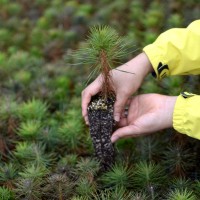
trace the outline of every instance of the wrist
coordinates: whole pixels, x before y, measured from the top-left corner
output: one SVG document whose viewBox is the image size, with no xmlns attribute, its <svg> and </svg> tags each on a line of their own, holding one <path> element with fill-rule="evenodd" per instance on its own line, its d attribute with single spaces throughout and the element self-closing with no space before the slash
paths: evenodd
<svg viewBox="0 0 200 200">
<path fill-rule="evenodd" d="M 153 68 L 150 61 L 145 53 L 143 53 L 145 52 L 141 53 L 120 67 L 127 71 L 135 74 L 142 79 L 144 79 L 147 75 L 153 71 Z"/>
<path fill-rule="evenodd" d="M 170 128 L 173 127 L 173 114 L 175 106 L 176 100 L 177 100 L 177 96 L 166 96 L 165 105 L 165 112 L 166 120 L 165 118 L 166 122 L 166 128 Z"/>
</svg>

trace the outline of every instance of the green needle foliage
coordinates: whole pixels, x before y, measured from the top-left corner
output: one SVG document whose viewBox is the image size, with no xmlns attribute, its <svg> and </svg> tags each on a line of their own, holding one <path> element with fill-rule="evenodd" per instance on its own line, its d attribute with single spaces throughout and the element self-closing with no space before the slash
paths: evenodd
<svg viewBox="0 0 200 200">
<path fill-rule="evenodd" d="M 17 132 L 18 135 L 22 138 L 26 140 L 36 140 L 39 134 L 41 134 L 41 122 L 37 120 L 29 120 L 25 122 L 22 122 Z"/>
<path fill-rule="evenodd" d="M 20 118 L 22 119 L 29 120 L 39 120 L 43 118 L 44 118 L 47 113 L 47 104 L 38 99 L 36 100 L 37 99 L 33 99 L 28 101 L 24 103 L 21 103 L 23 104 L 19 106 L 19 108 L 18 112 Z"/>
<path fill-rule="evenodd" d="M 99 163 L 96 159 L 88 158 L 81 158 L 81 160 L 77 162 L 74 172 L 76 174 L 80 176 L 81 177 L 86 177 L 90 180 L 92 181 L 94 177 L 99 171 L 100 167 Z"/>
<path fill-rule="evenodd" d="M 60 136 L 60 133 L 58 132 L 58 128 L 57 126 L 53 126 L 51 127 L 46 127 L 42 128 L 41 133 L 40 135 L 39 133 L 37 140 L 38 140 L 45 145 L 48 151 L 56 151 L 63 142 Z"/>
<path fill-rule="evenodd" d="M 109 70 L 115 67 L 115 65 L 119 65 L 119 61 L 126 57 L 128 52 L 128 45 L 124 38 L 120 37 L 116 31 L 112 28 L 108 26 L 95 26 L 90 29 L 90 34 L 85 44 L 74 55 L 80 64 L 87 65 L 91 66 L 91 72 L 88 78 L 88 82 L 89 81 L 93 78 L 101 73 L 102 73 L 103 77 L 103 83 L 102 92 L 103 96 L 107 96 L 110 92 L 113 92 L 112 83 L 110 79 Z"/>
<path fill-rule="evenodd" d="M 115 199 L 120 200 L 146 200 L 145 197 L 145 195 L 137 193 L 129 192 L 124 188 L 122 187 L 117 187 L 113 190 L 107 189 L 106 190 L 102 190 L 98 193 L 96 193 L 94 194 L 92 199 L 97 200 L 108 200 L 106 199 L 113 200 L 117 200 Z"/>
<path fill-rule="evenodd" d="M 6 99 L 1 99 L 0 102 L 0 108 L 1 106 L 0 113 L 0 118 L 3 119 L 7 119 L 12 116 L 12 117 L 16 117 L 18 112 L 18 107 L 17 103 L 14 100 L 10 99 L 12 100 Z"/>
<path fill-rule="evenodd" d="M 176 175 L 177 176 L 184 176 L 186 171 L 190 169 L 194 166 L 195 159 L 194 155 L 191 151 L 191 149 L 187 148 L 180 144 L 173 144 L 169 146 L 164 153 L 164 162 L 163 162 L 170 171 L 172 173 Z"/>
<path fill-rule="evenodd" d="M 169 200 L 197 200 L 197 199 L 193 192 L 187 189 L 177 189 L 170 191 L 166 199 Z"/>
<path fill-rule="evenodd" d="M 39 166 L 32 164 L 31 164 L 27 166 L 26 167 L 23 171 L 24 172 L 19 172 L 19 175 L 23 178 L 25 178 L 38 179 L 38 180 L 43 178 L 44 177 L 49 173 L 48 169 L 44 166 L 41 165 Z"/>
<path fill-rule="evenodd" d="M 13 192 L 7 188 L 5 187 L 0 187 L 0 200 L 14 200 L 15 199 L 14 196 Z"/>
<path fill-rule="evenodd" d="M 16 150 L 14 151 L 14 155 L 18 158 L 21 163 L 25 164 L 30 163 L 38 165 L 49 165 L 52 160 L 52 155 L 50 154 L 45 154 L 45 146 L 38 143 L 38 144 L 33 143 L 29 142 L 18 142 L 16 146 Z"/>
<path fill-rule="evenodd" d="M 102 91 L 98 95 L 116 98 L 113 89 L 111 70 L 120 74 L 129 73 L 128 76 L 136 76 L 130 72 L 121 72 L 118 67 L 120 64 L 132 59 L 135 48 L 131 41 L 139 47 L 138 53 L 144 45 L 151 43 L 165 30 L 169 28 L 186 27 L 192 21 L 200 18 L 198 0 L 180 0 L 174 1 L 146 0 L 103 0 L 99 1 L 85 0 L 27 0 L 0 0 L 0 89 L 1 93 L 0 104 L 0 200 L 69 200 L 133 200 L 192 199 L 200 199 L 200 182 L 199 173 L 200 141 L 180 134 L 176 134 L 170 129 L 154 135 L 137 139 L 128 139 L 122 140 L 117 143 L 116 167 L 108 173 L 102 172 L 97 161 L 93 157 L 93 147 L 88 128 L 84 125 L 81 113 L 81 92 L 84 88 L 83 81 L 88 78 L 89 82 L 101 73 L 102 77 Z M 159 84 L 150 76 L 145 79 L 145 83 L 141 89 L 141 93 L 159 93 L 177 95 L 184 88 L 194 93 L 199 93 L 199 76 L 193 76 L 164 78 Z M 157 164 L 152 168 L 152 162 L 162 164 L 157 168 Z M 105 184 L 100 178 L 105 177 Z M 71 63 L 80 66 L 75 68 Z M 167 176 L 166 180 L 163 168 Z M 142 165 L 139 161 L 146 163 Z"/>
<path fill-rule="evenodd" d="M 176 189 L 183 190 L 188 188 L 192 186 L 192 182 L 188 179 L 186 179 L 183 177 L 178 177 L 180 178 L 175 178 L 170 182 L 170 186 L 172 189 Z"/>
<path fill-rule="evenodd" d="M 153 162 L 148 163 L 144 161 L 142 162 L 136 163 L 134 170 L 134 175 L 133 179 L 135 187 L 139 189 L 142 189 L 151 193 L 153 193 L 155 189 L 159 186 L 163 186 L 164 182 L 166 177 L 165 176 L 164 171 L 160 165 L 152 163 Z"/>
<path fill-rule="evenodd" d="M 132 168 L 127 166 L 128 165 L 120 164 L 115 164 L 111 169 L 111 170 L 104 173 L 100 178 L 100 180 L 103 186 L 107 188 L 117 187 L 122 188 L 120 187 L 128 188 L 133 187 L 133 170 Z"/>
<path fill-rule="evenodd" d="M 46 183 L 44 188 L 45 194 L 45 196 L 49 197 L 53 200 L 56 199 L 54 200 L 60 199 L 58 200 L 70 199 L 71 196 L 73 191 L 74 183 L 72 183 L 66 175 L 67 174 L 52 174 L 47 178 Z"/>
<path fill-rule="evenodd" d="M 16 196 L 17 196 L 19 200 L 21 199 L 34 200 L 41 200 L 42 194 L 42 192 L 41 187 L 43 183 L 42 180 L 38 179 L 28 178 L 21 178 L 17 180 L 16 185 L 16 190 L 15 188 Z"/>
<path fill-rule="evenodd" d="M 66 121 L 59 129 L 60 136 L 64 144 L 65 146 L 66 144 L 67 151 L 76 150 L 80 147 L 82 143 L 81 140 L 83 136 L 83 124 L 76 120 L 68 120 L 70 121 Z"/>
<path fill-rule="evenodd" d="M 15 164 L 9 163 L 7 164 L 2 165 L 4 166 L 0 166 L 0 182 L 4 184 L 7 187 L 11 189 L 13 188 L 13 183 L 17 176 L 17 170 L 15 166 L 13 165 Z"/>
<path fill-rule="evenodd" d="M 69 154 L 65 156 L 60 159 L 57 164 L 57 168 L 56 168 L 58 172 L 65 173 L 69 173 L 69 169 L 70 171 L 70 174 L 72 170 L 70 169 L 73 169 L 74 168 L 76 164 L 78 159 L 76 154 Z"/>
<path fill-rule="evenodd" d="M 95 191 L 96 191 L 97 187 L 96 183 L 94 181 L 90 180 L 86 177 L 87 178 L 82 177 L 84 178 L 81 178 L 77 181 L 76 192 L 79 196 L 86 197 L 90 198 Z"/>
<path fill-rule="evenodd" d="M 159 158 L 160 155 L 159 155 L 161 147 L 160 143 L 159 143 L 157 135 L 149 135 L 151 136 L 146 136 L 139 138 L 136 140 L 136 144 L 137 148 L 136 149 L 137 155 L 136 159 L 140 161 L 146 161 L 150 162 L 155 160 Z"/>
</svg>

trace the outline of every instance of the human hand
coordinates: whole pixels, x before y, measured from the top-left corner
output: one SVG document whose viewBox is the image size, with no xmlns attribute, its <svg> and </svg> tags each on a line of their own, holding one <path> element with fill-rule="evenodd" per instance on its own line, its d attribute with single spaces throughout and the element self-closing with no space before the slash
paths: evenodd
<svg viewBox="0 0 200 200">
<path fill-rule="evenodd" d="M 119 138 L 135 137 L 149 134 L 153 132 L 172 127 L 173 121 L 173 113 L 175 104 L 177 97 L 175 96 L 168 96 L 156 94 L 142 94 L 144 95 L 140 95 L 136 96 L 129 100 L 129 106 L 128 113 L 127 117 L 121 118 L 120 122 L 119 123 L 119 127 L 113 134 L 111 138 L 111 142 L 116 142 Z"/>
<path fill-rule="evenodd" d="M 142 53 L 137 56 L 128 62 L 115 69 L 111 70 L 110 72 L 112 79 L 113 88 L 115 91 L 116 97 L 116 101 L 114 105 L 114 119 L 119 122 L 121 115 L 121 114 L 128 99 L 134 92 L 135 93 L 142 83 L 145 76 L 153 70 L 153 69 L 149 60 L 145 53 Z M 86 124 L 88 124 L 88 117 L 87 108 L 92 96 L 93 96 L 101 91 L 102 85 L 102 77 L 100 74 L 91 84 L 82 91 L 82 114 L 85 120 Z M 121 71 L 126 71 L 124 72 Z"/>
</svg>

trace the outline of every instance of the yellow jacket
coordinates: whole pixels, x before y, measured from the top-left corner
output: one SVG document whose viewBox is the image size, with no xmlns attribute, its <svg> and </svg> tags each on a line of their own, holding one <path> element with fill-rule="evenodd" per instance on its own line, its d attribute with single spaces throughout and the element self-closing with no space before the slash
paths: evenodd
<svg viewBox="0 0 200 200">
<path fill-rule="evenodd" d="M 187 28 L 174 28 L 167 31 L 161 34 L 153 44 L 146 46 L 143 50 L 147 55 L 154 69 L 154 74 L 157 79 L 161 79 L 166 76 L 173 75 L 186 75 L 193 74 L 195 75 L 200 74 L 200 20 L 196 20 L 190 24 Z M 200 95 L 196 95 L 188 93 L 184 93 L 179 95 L 176 102 L 174 111 L 173 116 L 173 127 L 179 132 L 195 138 L 200 139 Z"/>
</svg>

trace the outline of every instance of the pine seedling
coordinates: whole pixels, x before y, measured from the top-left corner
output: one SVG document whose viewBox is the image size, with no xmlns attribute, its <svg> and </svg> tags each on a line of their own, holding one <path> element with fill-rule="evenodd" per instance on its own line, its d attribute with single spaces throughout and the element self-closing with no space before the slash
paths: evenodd
<svg viewBox="0 0 200 200">
<path fill-rule="evenodd" d="M 170 181 L 170 188 L 174 189 L 183 190 L 189 188 L 193 187 L 192 186 L 192 182 L 190 180 L 183 177 L 178 177 L 180 178 L 175 178 Z"/>
<path fill-rule="evenodd" d="M 16 146 L 16 148 L 14 152 L 14 155 L 19 159 L 23 161 L 26 160 L 24 161 L 29 161 L 34 159 L 34 152 L 33 148 L 34 144 L 33 143 L 25 142 L 18 142 Z"/>
<path fill-rule="evenodd" d="M 72 183 L 66 175 L 67 174 L 53 174 L 49 176 L 46 181 L 46 184 L 43 190 L 44 190 L 46 198 L 49 199 L 57 199 L 61 200 L 70 199 L 70 198 L 72 195 L 73 191 L 74 183 Z"/>
<path fill-rule="evenodd" d="M 20 162 L 24 164 L 26 163 L 30 163 L 38 165 L 49 165 L 52 160 L 52 155 L 50 154 L 45 154 L 45 146 L 38 143 L 38 144 L 27 142 L 18 142 L 16 146 L 16 150 L 14 151 L 14 155 L 18 158 Z"/>
<path fill-rule="evenodd" d="M 0 187 L 0 200 L 14 200 L 15 199 L 14 196 L 13 192 L 9 189 L 5 187 Z"/>
<path fill-rule="evenodd" d="M 105 172 L 100 178 L 100 182 L 101 180 L 102 186 L 103 186 L 107 188 L 114 188 L 118 187 L 120 188 L 124 187 L 125 188 L 129 188 L 133 187 L 133 170 L 132 168 L 127 166 L 128 165 L 120 164 L 116 164 L 110 169 L 112 170 Z"/>
<path fill-rule="evenodd" d="M 195 158 L 190 149 L 184 147 L 183 145 L 179 144 L 173 144 L 169 146 L 164 153 L 164 160 L 163 162 L 165 166 L 169 169 L 171 173 L 176 175 L 177 176 L 184 176 L 187 170 L 192 168 L 194 166 Z"/>
<path fill-rule="evenodd" d="M 27 165 L 23 171 L 24 172 L 19 172 L 20 177 L 27 179 L 30 179 L 28 178 L 36 180 L 39 179 L 37 180 L 44 178 L 49 172 L 47 168 L 43 165 L 37 166 L 39 165 L 31 164 L 29 165 Z"/>
<path fill-rule="evenodd" d="M 148 196 L 146 196 L 148 195 L 143 192 L 131 192 L 130 195 L 131 196 L 130 200 L 143 200 L 154 199 L 152 198 Z"/>
<path fill-rule="evenodd" d="M 147 136 L 139 138 L 136 141 L 136 152 L 137 158 L 135 158 L 142 161 L 146 161 L 151 162 L 157 159 L 158 159 L 161 146 L 157 137 L 157 135 L 153 136 L 149 135 L 151 136 Z"/>
<path fill-rule="evenodd" d="M 26 120 L 40 120 L 44 118 L 47 113 L 47 104 L 43 102 L 40 100 L 33 99 L 26 102 L 22 103 L 23 104 L 19 106 L 18 113 L 20 118 Z"/>
<path fill-rule="evenodd" d="M 156 190 L 162 186 L 165 180 L 165 175 L 164 171 L 160 165 L 152 163 L 153 162 L 148 163 L 144 161 L 142 162 L 140 162 L 135 165 L 133 181 L 134 182 L 134 186 L 140 190 L 142 190 L 147 191 L 153 198 L 155 195 L 155 190 Z"/>
<path fill-rule="evenodd" d="M 76 154 L 70 154 L 68 155 L 67 155 L 63 157 L 58 161 L 57 165 L 56 170 L 61 173 L 65 173 L 71 175 L 71 169 L 73 169 L 74 168 L 76 164 L 78 159 Z"/>
<path fill-rule="evenodd" d="M 46 146 L 47 151 L 59 150 L 58 149 L 61 144 L 63 144 L 62 138 L 60 136 L 60 132 L 59 134 L 57 126 L 47 127 L 49 126 L 45 127 L 41 130 L 41 134 L 38 135 L 38 140 Z"/>
<path fill-rule="evenodd" d="M 88 158 L 81 158 L 81 160 L 77 162 L 74 172 L 74 174 L 78 175 L 80 177 L 85 177 L 92 182 L 99 171 L 100 168 L 99 163 L 96 159 Z"/>
<path fill-rule="evenodd" d="M 19 199 L 36 200 L 40 200 L 42 196 L 42 192 L 41 187 L 43 183 L 44 182 L 40 179 L 28 178 L 21 178 L 19 179 L 18 179 L 15 185 L 16 185 L 15 191 L 16 195 L 18 198 Z"/>
<path fill-rule="evenodd" d="M 67 148 L 67 151 L 77 150 L 81 145 L 82 144 L 81 140 L 83 135 L 83 122 L 82 124 L 79 120 L 75 120 L 71 119 L 71 120 L 66 121 L 59 129 L 60 136 L 64 144 Z"/>
<path fill-rule="evenodd" d="M 171 190 L 168 194 L 166 199 L 169 200 L 196 200 L 197 198 L 193 192 L 186 188 L 187 189 L 179 189 Z"/>
<path fill-rule="evenodd" d="M 17 132 L 18 135 L 22 138 L 26 140 L 29 140 L 36 141 L 36 138 L 37 140 L 39 134 L 41 134 L 41 122 L 37 120 L 27 120 L 26 122 L 22 122 Z"/>
<path fill-rule="evenodd" d="M 91 73 L 88 78 L 88 82 L 90 79 L 95 77 L 101 73 L 102 73 L 103 79 L 102 96 L 107 97 L 111 92 L 111 95 L 113 95 L 113 91 L 111 77 L 109 73 L 110 69 L 114 68 L 116 64 L 126 56 L 128 52 L 127 49 L 128 44 L 124 43 L 124 39 L 118 35 L 118 34 L 115 30 L 110 27 L 106 26 L 95 26 L 97 27 L 92 27 L 90 30 L 90 35 L 87 40 L 85 44 L 80 50 L 75 53 L 75 58 L 77 58 L 80 63 L 86 65 L 90 65 L 92 69 L 93 68 Z"/>
<path fill-rule="evenodd" d="M 93 198 L 91 199 L 98 200 L 108 200 L 106 199 L 113 200 L 138 200 L 137 199 L 136 197 L 135 199 L 134 199 L 135 195 L 133 194 L 131 193 L 133 192 L 128 192 L 125 188 L 121 187 L 117 187 L 113 190 L 111 189 L 101 190 L 101 191 L 94 194 L 93 193 Z M 147 199 L 143 199 L 141 194 L 141 196 L 138 195 L 138 197 L 140 197 L 142 198 L 139 198 L 138 199 L 139 200 L 145 200 Z"/>
<path fill-rule="evenodd" d="M 127 54 L 127 46 L 123 38 L 120 37 L 115 30 L 107 26 L 97 26 L 90 29 L 90 35 L 84 46 L 75 54 L 81 64 L 85 65 L 89 65 L 93 68 L 88 78 L 88 82 L 95 76 L 101 74 L 102 82 L 101 91 L 102 92 L 93 97 L 88 107 L 88 114 L 90 126 L 90 131 L 94 146 L 96 157 L 100 160 L 102 169 L 105 170 L 111 167 L 114 162 L 114 149 L 110 139 L 112 133 L 115 125 L 113 118 L 113 109 L 115 98 L 115 94 L 112 81 L 112 75 L 110 71 Z"/>
<path fill-rule="evenodd" d="M 74 120 L 80 123 L 82 122 L 82 118 L 81 114 L 80 103 L 77 109 L 76 107 L 77 105 L 71 101 L 69 107 L 68 111 L 67 109 L 66 120 L 71 120 L 75 121 Z"/>
<path fill-rule="evenodd" d="M 91 198 L 93 193 L 95 193 L 95 192 L 97 188 L 97 186 L 95 182 L 91 180 L 90 180 L 86 177 L 82 177 L 84 178 L 81 178 L 77 181 L 76 186 L 77 184 L 76 189 L 76 193 L 80 196 L 84 197 Z"/>
<path fill-rule="evenodd" d="M 139 196 L 140 200 L 144 200 L 143 196 L 144 197 L 145 196 L 141 193 L 133 193 L 132 191 L 128 191 L 123 187 L 117 187 L 113 190 L 110 190 L 111 194 L 110 192 L 111 196 L 110 199 L 115 200 L 115 199 L 122 200 L 136 200 Z"/>
<path fill-rule="evenodd" d="M 17 170 L 13 164 L 11 163 L 7 163 L 9 164 L 5 164 L 2 166 L 0 166 L 0 182 L 4 184 L 3 185 L 7 187 L 8 188 L 12 189 L 14 185 L 13 185 L 15 178 L 16 180 L 17 174 Z"/>
<path fill-rule="evenodd" d="M 7 97 L 5 98 L 0 100 L 0 108 L 1 106 L 0 112 L 0 116 L 1 122 L 3 126 L 5 129 L 5 134 L 6 140 L 9 140 L 5 143 L 10 144 L 8 143 L 13 141 L 11 140 L 15 138 L 15 132 L 16 128 L 18 125 L 18 121 L 17 117 L 18 111 L 18 106 L 16 102 L 12 97 L 11 99 Z"/>
</svg>

